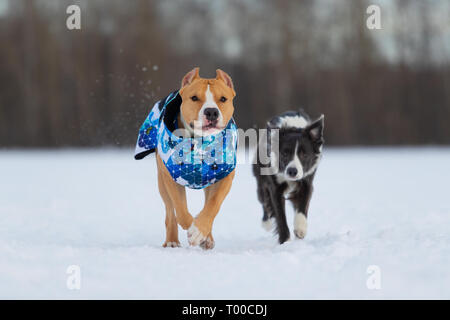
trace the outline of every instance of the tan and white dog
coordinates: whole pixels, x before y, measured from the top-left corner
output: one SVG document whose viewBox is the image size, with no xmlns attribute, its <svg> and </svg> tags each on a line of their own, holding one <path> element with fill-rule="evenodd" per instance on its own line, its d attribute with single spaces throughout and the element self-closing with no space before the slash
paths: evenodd
<svg viewBox="0 0 450 320">
<path fill-rule="evenodd" d="M 165 222 L 166 228 L 166 239 L 162 247 L 176 247 L 180 246 L 178 235 L 178 224 L 187 232 L 189 244 L 193 246 L 199 245 L 204 249 L 212 249 L 215 243 L 212 233 L 213 222 L 220 209 L 223 202 L 230 190 L 235 173 L 235 170 L 219 181 L 205 188 L 205 205 L 198 215 L 194 218 L 188 210 L 185 187 L 174 181 L 171 176 L 158 153 L 156 157 L 157 164 L 159 192 L 165 204 L 166 216 Z M 195 68 L 184 76 L 179 93 L 182 99 L 178 121 L 179 128 L 187 130 L 192 136 L 203 136 L 213 134 L 224 129 L 232 117 L 234 111 L 233 100 L 236 95 L 231 77 L 221 70 L 217 70 L 217 75 L 215 79 L 207 79 L 199 77 L 199 68 Z"/>
</svg>

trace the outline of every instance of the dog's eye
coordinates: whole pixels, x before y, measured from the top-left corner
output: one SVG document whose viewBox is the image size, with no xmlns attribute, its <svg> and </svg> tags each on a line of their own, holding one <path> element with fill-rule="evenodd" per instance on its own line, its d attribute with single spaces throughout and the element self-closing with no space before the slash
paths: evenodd
<svg viewBox="0 0 450 320">
<path fill-rule="evenodd" d="M 192 101 L 194 101 L 194 102 L 199 100 L 199 98 L 198 97 L 194 95 L 194 96 L 191 97 Z"/>
<path fill-rule="evenodd" d="M 223 103 L 227 101 L 227 98 L 223 96 L 220 98 L 221 103 L 222 102 Z"/>
</svg>

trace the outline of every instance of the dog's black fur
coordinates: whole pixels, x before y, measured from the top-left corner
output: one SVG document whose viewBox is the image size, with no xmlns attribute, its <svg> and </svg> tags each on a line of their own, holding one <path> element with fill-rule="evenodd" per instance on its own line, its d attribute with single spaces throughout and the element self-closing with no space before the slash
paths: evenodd
<svg viewBox="0 0 450 320">
<path fill-rule="evenodd" d="M 290 200 L 294 206 L 296 218 L 299 226 L 295 225 L 294 233 L 299 238 L 303 238 L 306 234 L 306 218 L 308 214 L 308 209 L 313 190 L 313 179 L 320 159 L 324 141 L 323 137 L 324 119 L 323 115 L 315 121 L 311 121 L 310 117 L 302 109 L 298 112 L 291 111 L 285 113 L 270 120 L 267 125 L 268 136 L 261 137 L 257 147 L 256 162 L 253 166 L 253 172 L 257 180 L 257 188 L 258 198 L 263 207 L 263 223 L 267 225 L 274 219 L 276 223 L 276 230 L 281 245 L 290 238 L 290 232 L 287 224 L 285 212 L 285 199 Z M 266 164 L 262 163 L 260 155 L 266 152 L 272 163 Z M 260 174 L 263 168 L 272 170 L 272 174 Z M 305 217 L 296 217 L 302 213 Z M 278 148 L 275 147 L 278 141 Z"/>
</svg>

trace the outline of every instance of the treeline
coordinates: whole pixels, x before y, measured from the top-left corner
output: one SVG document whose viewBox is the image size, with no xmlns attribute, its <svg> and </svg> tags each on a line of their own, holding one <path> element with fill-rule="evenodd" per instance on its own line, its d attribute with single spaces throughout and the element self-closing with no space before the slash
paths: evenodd
<svg viewBox="0 0 450 320">
<path fill-rule="evenodd" d="M 449 6 L 440 1 L 397 0 L 387 7 L 382 7 L 383 30 L 366 29 L 367 1 L 299 1 L 293 0 L 225 1 L 175 0 L 167 1 L 145 0 L 94 0 L 76 1 L 82 8 L 82 30 L 70 31 L 66 28 L 66 7 L 74 1 L 30 0 L 8 1 L 7 11 L 0 15 L 0 147 L 30 147 L 131 145 L 135 143 L 137 131 L 153 103 L 178 87 L 182 76 L 195 66 L 200 66 L 202 76 L 212 77 L 216 68 L 222 68 L 233 77 L 238 93 L 235 102 L 237 123 L 241 127 L 263 126 L 268 118 L 283 111 L 302 107 L 313 116 L 326 115 L 326 140 L 328 144 L 341 145 L 417 144 L 450 144 L 450 62 L 448 49 L 449 25 L 443 25 L 436 16 L 450 14 Z"/>
</svg>

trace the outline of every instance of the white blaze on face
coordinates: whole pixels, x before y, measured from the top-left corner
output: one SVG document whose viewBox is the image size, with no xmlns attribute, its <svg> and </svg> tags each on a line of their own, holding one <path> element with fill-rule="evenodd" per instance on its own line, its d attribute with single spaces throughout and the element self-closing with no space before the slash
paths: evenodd
<svg viewBox="0 0 450 320">
<path fill-rule="evenodd" d="M 284 174 L 286 180 L 294 181 L 299 180 L 303 177 L 303 168 L 300 160 L 297 153 L 298 147 L 298 140 L 295 147 L 294 155 L 293 159 L 290 161 L 286 167 Z M 292 177 L 287 173 L 289 168 L 293 168 L 297 169 L 297 175 L 294 177 Z"/>
<path fill-rule="evenodd" d="M 206 117 L 204 114 L 205 109 L 210 108 L 215 108 L 219 111 L 219 116 L 217 124 L 218 128 L 223 127 L 223 117 L 221 112 L 214 98 L 213 94 L 210 89 L 210 85 L 208 85 L 205 94 L 206 99 L 199 112 L 197 120 L 195 122 L 194 127 L 195 127 L 194 131 L 196 135 L 201 135 L 203 136 L 212 134 L 221 130 L 219 129 L 210 129 L 203 131 L 202 128 L 206 123 Z"/>
<path fill-rule="evenodd" d="M 218 107 L 214 99 L 214 97 L 210 89 L 210 85 L 208 85 L 205 94 L 206 100 L 202 107 L 202 109 L 205 108 L 218 108 Z"/>
</svg>

